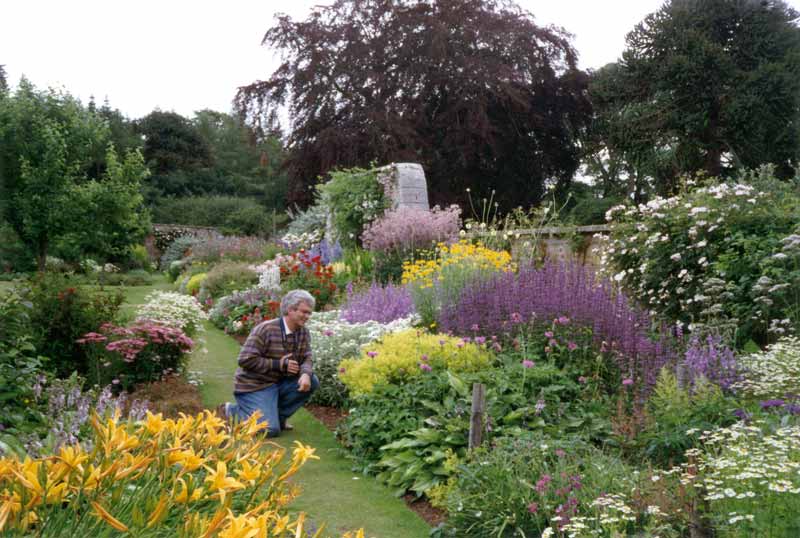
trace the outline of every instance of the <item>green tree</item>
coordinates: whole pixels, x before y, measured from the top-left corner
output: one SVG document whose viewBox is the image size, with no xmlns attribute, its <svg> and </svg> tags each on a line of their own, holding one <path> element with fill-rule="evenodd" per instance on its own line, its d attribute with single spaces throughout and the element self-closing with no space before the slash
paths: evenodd
<svg viewBox="0 0 800 538">
<path fill-rule="evenodd" d="M 608 102 L 616 131 L 625 133 L 614 144 L 634 166 L 641 167 L 663 193 L 672 191 L 680 174 L 702 171 L 712 176 L 726 175 L 737 169 L 754 168 L 765 163 L 774 163 L 779 177 L 790 177 L 800 155 L 800 29 L 797 25 L 799 13 L 780 0 L 671 0 L 649 15 L 628 34 L 626 48 L 613 79 L 615 84 Z"/>
<path fill-rule="evenodd" d="M 150 229 L 149 213 L 144 206 L 144 199 L 141 193 L 142 181 L 150 174 L 139 150 L 129 151 L 121 161 L 111 144 L 105 156 L 106 169 L 101 179 L 72 184 L 68 195 L 69 203 L 65 210 L 72 228 L 64 233 L 58 242 L 70 246 L 82 254 L 95 256 L 113 261 L 129 260 L 130 248 L 142 242 Z"/>
<path fill-rule="evenodd" d="M 4 65 L 0 65 L 0 98 L 8 89 L 7 78 Z"/>
<path fill-rule="evenodd" d="M 286 207 L 287 176 L 282 167 L 284 159 L 284 151 L 279 138 L 273 135 L 261 136 L 236 116 L 211 110 L 197 111 L 192 121 L 209 146 L 214 164 L 213 168 L 219 179 L 213 188 L 206 191 L 210 193 L 252 197 L 267 208 L 282 209 Z"/>
<path fill-rule="evenodd" d="M 112 256 L 123 241 L 139 239 L 125 236 L 132 228 L 123 226 L 114 232 L 117 236 L 112 241 L 104 231 L 115 227 L 110 212 L 95 212 L 97 207 L 83 204 L 89 200 L 85 193 L 94 190 L 94 198 L 99 199 L 99 190 L 108 189 L 106 196 L 132 195 L 134 179 L 132 170 L 136 168 L 136 155 L 129 155 L 121 166 L 127 171 L 121 174 L 112 170 L 118 166 L 113 148 L 109 149 L 105 158 L 108 165 L 105 181 L 92 181 L 87 174 L 95 165 L 99 148 L 107 147 L 109 136 L 107 123 L 98 115 L 90 111 L 69 94 L 51 90 L 39 91 L 24 78 L 14 94 L 0 101 L 0 208 L 4 218 L 35 256 L 40 270 L 44 268 L 46 257 L 56 243 L 76 234 L 82 234 L 85 238 L 93 237 L 96 245 L 103 245 L 106 240 Z M 118 186 L 124 181 L 131 183 L 124 190 Z M 114 211 L 119 211 L 123 201 L 118 201 Z M 135 199 L 128 202 L 136 206 Z M 140 175 L 144 168 L 137 168 Z"/>
<path fill-rule="evenodd" d="M 148 197 L 151 202 L 159 196 L 184 196 L 206 192 L 208 185 L 215 184 L 215 176 L 210 168 L 212 164 L 211 148 L 193 123 L 186 118 L 174 112 L 166 112 L 155 110 L 137 122 L 137 131 L 143 138 L 143 152 L 147 166 L 152 173 L 148 183 L 149 188 Z"/>
</svg>

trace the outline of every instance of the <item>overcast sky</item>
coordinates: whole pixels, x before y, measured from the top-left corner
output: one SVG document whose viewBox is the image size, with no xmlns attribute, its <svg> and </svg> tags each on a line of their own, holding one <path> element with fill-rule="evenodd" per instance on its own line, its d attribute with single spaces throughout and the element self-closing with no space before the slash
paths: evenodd
<svg viewBox="0 0 800 538">
<path fill-rule="evenodd" d="M 194 1 L 174 0 L 4 0 L 0 20 L 0 64 L 5 64 L 10 82 L 15 85 L 23 74 L 39 87 L 63 87 L 86 102 L 91 94 L 101 103 L 107 96 L 111 105 L 132 118 L 142 117 L 157 107 L 190 116 L 197 110 L 208 108 L 228 112 L 238 86 L 267 77 L 277 64 L 277 55 L 259 43 L 275 14 L 283 12 L 297 19 L 305 18 L 312 6 L 331 4 L 331 0 Z M 534 15 L 538 24 L 561 26 L 574 35 L 574 44 L 579 53 L 581 68 L 596 68 L 616 60 L 623 51 L 625 34 L 647 14 L 659 8 L 663 0 L 518 0 L 519 4 Z M 790 5 L 800 9 L 800 0 L 790 0 Z"/>
</svg>

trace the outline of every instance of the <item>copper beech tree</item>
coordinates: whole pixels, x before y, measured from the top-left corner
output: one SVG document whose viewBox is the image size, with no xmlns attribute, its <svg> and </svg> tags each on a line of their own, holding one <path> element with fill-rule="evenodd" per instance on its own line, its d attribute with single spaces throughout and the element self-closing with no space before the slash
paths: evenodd
<svg viewBox="0 0 800 538">
<path fill-rule="evenodd" d="M 534 203 L 541 198 L 545 182 L 567 185 L 580 163 L 576 141 L 591 111 L 586 95 L 587 75 L 576 67 L 576 53 L 565 30 L 535 25 L 533 16 L 507 0 L 339 0 L 328 6 L 316 7 L 306 19 L 298 22 L 282 14 L 264 36 L 263 44 L 281 52 L 282 64 L 267 78 L 240 88 L 235 101 L 239 112 L 261 129 L 273 128 L 282 106 L 288 109 L 291 123 L 287 138 L 291 201 L 305 204 L 311 200 L 313 184 L 333 168 L 401 161 L 421 162 L 425 168 L 433 203 L 461 202 L 467 186 L 478 192 L 496 188 L 503 207 Z"/>
</svg>

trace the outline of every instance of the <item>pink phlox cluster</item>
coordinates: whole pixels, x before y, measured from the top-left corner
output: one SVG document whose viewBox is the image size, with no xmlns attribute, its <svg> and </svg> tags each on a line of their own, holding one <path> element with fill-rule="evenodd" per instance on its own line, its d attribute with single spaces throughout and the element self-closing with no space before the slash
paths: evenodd
<svg viewBox="0 0 800 538">
<path fill-rule="evenodd" d="M 83 338 L 76 340 L 76 343 L 82 344 L 91 343 L 100 343 L 105 342 L 108 338 L 101 334 L 94 332 L 90 332 L 85 334 Z"/>
<path fill-rule="evenodd" d="M 461 225 L 460 216 L 461 209 L 457 206 L 453 206 L 443 209 L 436 206 L 430 212 L 423 209 L 402 207 L 388 211 L 379 219 L 370 224 L 364 231 L 362 238 L 365 248 L 374 251 L 410 250 L 416 248 L 426 247 L 438 242 L 444 242 L 451 243 L 457 240 Z"/>
<path fill-rule="evenodd" d="M 110 352 L 118 354 L 125 362 L 132 363 L 143 350 L 151 345 L 165 345 L 176 346 L 181 353 L 188 353 L 194 347 L 194 342 L 182 330 L 149 320 L 139 320 L 129 327 L 117 326 L 111 323 L 105 323 L 101 325 L 100 332 L 91 332 L 84 335 L 77 343 L 86 344 L 105 343 L 105 349 Z"/>
<path fill-rule="evenodd" d="M 127 338 L 114 341 L 109 343 L 105 346 L 107 350 L 120 354 L 125 362 L 133 362 L 141 351 L 146 347 L 148 343 L 146 340 L 138 338 Z"/>
</svg>

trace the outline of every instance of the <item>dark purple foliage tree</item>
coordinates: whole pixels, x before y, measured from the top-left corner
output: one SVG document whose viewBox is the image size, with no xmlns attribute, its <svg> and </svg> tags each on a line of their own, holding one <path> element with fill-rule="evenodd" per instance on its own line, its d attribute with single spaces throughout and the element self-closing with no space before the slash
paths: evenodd
<svg viewBox="0 0 800 538">
<path fill-rule="evenodd" d="M 262 129 L 272 127 L 277 107 L 288 105 L 292 121 L 289 148 L 290 202 L 309 203 L 312 185 L 334 167 L 368 166 L 370 162 L 413 161 L 424 165 L 433 202 L 444 205 L 460 201 L 467 186 L 476 192 L 497 188 L 500 204 L 507 207 L 538 202 L 545 178 L 568 184 L 580 161 L 575 139 L 591 111 L 586 95 L 587 75 L 576 67 L 576 53 L 563 29 L 536 26 L 531 15 L 508 0 L 337 0 L 332 6 L 315 8 L 306 20 L 297 22 L 282 14 L 267 32 L 262 43 L 283 53 L 283 63 L 266 79 L 240 88 L 236 100 L 238 110 Z"/>
</svg>

